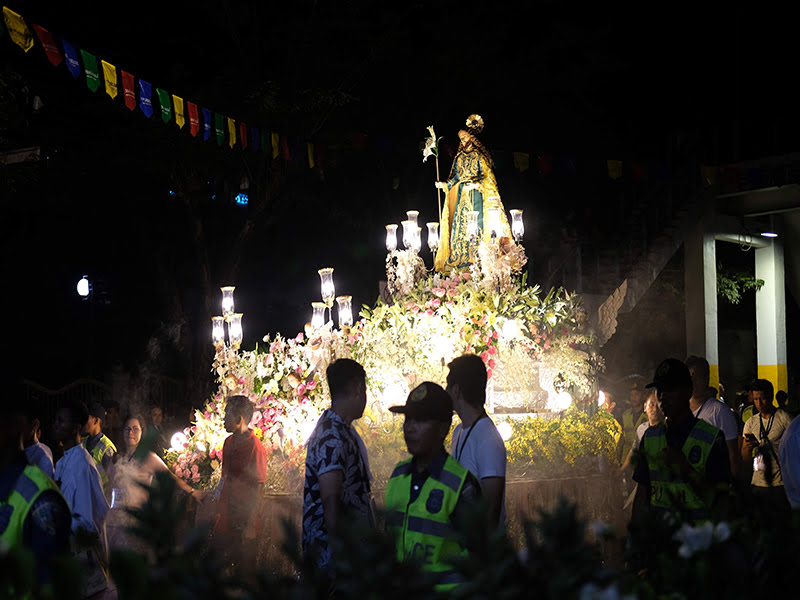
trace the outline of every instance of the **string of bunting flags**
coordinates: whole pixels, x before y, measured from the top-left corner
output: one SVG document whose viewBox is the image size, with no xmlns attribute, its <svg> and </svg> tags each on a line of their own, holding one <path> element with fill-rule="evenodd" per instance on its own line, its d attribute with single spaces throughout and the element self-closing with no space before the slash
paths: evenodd
<svg viewBox="0 0 800 600">
<path fill-rule="evenodd" d="M 226 143 L 232 150 L 235 146 L 255 152 L 268 152 L 272 159 L 304 160 L 310 169 L 323 162 L 322 149 L 311 142 L 290 144 L 286 136 L 257 126 L 248 127 L 244 121 L 235 119 L 185 99 L 114 65 L 105 59 L 98 59 L 94 54 L 61 38 L 60 46 L 51 32 L 37 24 L 32 24 L 33 31 L 50 63 L 58 68 L 63 61 L 74 80 L 84 75 L 88 89 L 96 93 L 103 84 L 105 93 L 114 101 L 122 91 L 122 104 L 133 112 L 137 107 L 149 119 L 158 114 L 165 125 L 173 121 L 181 131 L 188 121 L 188 131 L 192 137 L 201 136 L 203 141 L 215 140 L 220 147 Z M 562 175 L 576 175 L 577 167 L 575 158 L 523 152 L 492 152 L 499 167 L 509 161 L 520 174 L 533 169 L 539 176 L 547 176 L 556 172 Z M 649 164 L 639 161 L 607 160 L 605 166 L 608 178 L 615 181 L 622 180 L 667 182 L 670 176 L 669 167 L 664 163 Z M 769 175 L 754 169 L 743 170 L 735 167 L 701 166 L 699 175 L 703 186 L 715 186 L 719 178 L 726 188 L 738 187 L 743 184 L 752 187 L 761 180 L 771 179 Z M 11 41 L 27 53 L 35 46 L 35 39 L 23 16 L 4 6 L 3 19 Z M 358 132 L 351 139 L 352 148 L 358 151 L 366 150 L 368 136 Z M 376 137 L 373 142 L 386 153 L 392 144 Z"/>
</svg>

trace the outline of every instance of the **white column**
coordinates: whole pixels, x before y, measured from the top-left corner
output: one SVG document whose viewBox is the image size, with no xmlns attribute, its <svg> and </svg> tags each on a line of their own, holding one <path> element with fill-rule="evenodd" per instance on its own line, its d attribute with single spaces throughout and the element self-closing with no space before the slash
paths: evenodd
<svg viewBox="0 0 800 600">
<path fill-rule="evenodd" d="M 705 232 L 702 220 L 687 238 L 684 245 L 685 259 L 686 332 L 687 355 L 695 355 L 703 357 L 708 361 L 710 368 L 710 381 L 708 385 L 719 388 L 719 365 L 717 311 L 716 252 L 714 233 Z"/>
<path fill-rule="evenodd" d="M 768 246 L 755 249 L 755 278 L 764 280 L 764 285 L 756 294 L 756 322 L 758 377 L 772 382 L 775 392 L 781 390 L 788 391 L 788 381 L 786 349 L 785 289 L 783 248 L 779 238 L 775 238 Z"/>
</svg>

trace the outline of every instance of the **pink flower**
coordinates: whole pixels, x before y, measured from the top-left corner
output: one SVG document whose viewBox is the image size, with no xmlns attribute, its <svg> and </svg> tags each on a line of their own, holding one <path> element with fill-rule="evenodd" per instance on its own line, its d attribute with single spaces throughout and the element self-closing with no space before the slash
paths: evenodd
<svg viewBox="0 0 800 600">
<path fill-rule="evenodd" d="M 480 322 L 485 325 L 486 324 L 488 323 L 488 317 L 485 313 L 481 318 Z"/>
<path fill-rule="evenodd" d="M 405 308 L 408 310 L 411 310 L 415 305 L 414 303 L 409 301 L 405 304 Z"/>
<path fill-rule="evenodd" d="M 249 427 L 251 428 L 257 425 L 257 424 L 262 418 L 262 413 L 259 411 L 254 411 L 250 422 L 248 426 Z"/>
<path fill-rule="evenodd" d="M 491 368 L 488 368 L 487 371 L 487 379 L 491 379 L 493 371 Z"/>
<path fill-rule="evenodd" d="M 546 340 L 544 344 L 544 348 L 545 350 L 549 350 L 550 346 L 550 341 L 548 340 Z"/>
<path fill-rule="evenodd" d="M 177 477 L 182 478 L 184 477 L 184 474 L 182 469 L 180 468 L 176 468 L 175 472 Z"/>
<path fill-rule="evenodd" d="M 481 359 L 485 362 L 487 362 L 489 359 L 489 354 L 485 351 L 480 354 Z"/>
<path fill-rule="evenodd" d="M 418 313 L 420 309 L 419 306 L 415 305 L 412 305 L 411 309 L 412 314 L 416 314 Z"/>
<path fill-rule="evenodd" d="M 491 340 L 491 337 L 487 335 L 488 336 L 484 336 L 483 340 L 484 344 L 489 344 Z"/>
<path fill-rule="evenodd" d="M 316 380 L 312 380 L 306 384 L 307 391 L 308 390 L 312 390 L 316 388 L 318 382 Z"/>
<path fill-rule="evenodd" d="M 453 283 L 456 284 L 460 283 L 461 279 L 461 278 L 457 273 L 453 278 Z"/>
<path fill-rule="evenodd" d="M 434 308 L 438 308 L 441 304 L 441 300 L 438 298 L 436 298 L 431 301 L 431 306 Z"/>
<path fill-rule="evenodd" d="M 297 394 L 298 396 L 302 396 L 305 394 L 307 387 L 304 383 L 301 383 L 297 388 Z"/>
<path fill-rule="evenodd" d="M 309 403 L 309 398 L 307 397 L 302 397 L 300 401 L 301 406 L 302 405 L 305 405 Z"/>
<path fill-rule="evenodd" d="M 195 472 L 192 476 L 192 480 L 195 482 L 199 482 L 200 480 L 200 476 L 199 472 Z"/>
<path fill-rule="evenodd" d="M 348 336 L 348 344 L 352 345 L 356 342 L 357 338 L 353 335 L 352 334 Z"/>
<path fill-rule="evenodd" d="M 496 364 L 496 363 L 494 359 L 489 359 L 488 364 L 489 368 L 494 369 Z"/>
<path fill-rule="evenodd" d="M 499 338 L 499 334 L 497 330 L 495 330 L 492 332 L 492 336 L 495 340 Z"/>
<path fill-rule="evenodd" d="M 209 405 L 209 409 L 212 413 L 213 412 L 217 410 L 216 404 L 213 402 L 212 401 Z"/>
<path fill-rule="evenodd" d="M 197 463 L 193 464 L 191 468 L 191 472 L 194 474 L 198 473 L 199 471 L 198 465 L 196 464 Z"/>
<path fill-rule="evenodd" d="M 302 343 L 304 339 L 304 334 L 301 332 L 296 336 L 295 341 L 298 343 Z"/>
<path fill-rule="evenodd" d="M 433 294 L 439 298 L 443 297 L 447 291 L 443 288 L 439 287 L 440 288 L 433 288 L 432 290 Z"/>
<path fill-rule="evenodd" d="M 461 274 L 462 279 L 467 280 L 471 279 L 471 275 L 469 272 L 465 272 Z"/>
<path fill-rule="evenodd" d="M 495 355 L 497 352 L 497 348 L 494 346 L 490 346 L 488 349 L 489 354 L 491 355 Z"/>
<path fill-rule="evenodd" d="M 447 290 L 447 292 L 448 296 L 453 297 L 455 296 L 457 292 L 456 291 L 454 288 L 451 288 Z"/>
<path fill-rule="evenodd" d="M 432 309 L 428 309 L 427 311 L 426 309 L 426 314 L 430 316 L 434 315 L 434 311 Z"/>
<path fill-rule="evenodd" d="M 279 342 L 278 341 L 274 341 L 270 346 L 270 353 L 274 353 L 279 350 L 280 346 Z"/>
<path fill-rule="evenodd" d="M 452 307 L 456 304 L 453 301 L 449 300 L 446 303 L 446 304 L 448 307 Z"/>
<path fill-rule="evenodd" d="M 212 414 L 208 411 L 205 411 L 204 414 L 204 418 L 206 419 L 210 419 L 211 415 Z"/>
</svg>

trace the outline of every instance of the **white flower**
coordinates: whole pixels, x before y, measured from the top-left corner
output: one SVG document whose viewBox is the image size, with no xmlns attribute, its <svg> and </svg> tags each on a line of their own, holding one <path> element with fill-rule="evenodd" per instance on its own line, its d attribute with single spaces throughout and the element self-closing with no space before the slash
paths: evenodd
<svg viewBox="0 0 800 600">
<path fill-rule="evenodd" d="M 636 596 L 630 595 L 621 596 L 617 587 L 616 584 L 612 584 L 605 588 L 601 588 L 592 582 L 586 584 L 581 588 L 579 596 L 580 600 L 635 600 Z"/>
<path fill-rule="evenodd" d="M 697 552 L 706 550 L 710 547 L 711 543 L 714 538 L 714 525 L 710 522 L 706 522 L 696 527 L 693 527 L 685 522 L 678 531 L 674 534 L 673 539 L 682 543 L 678 551 L 679 555 L 684 558 L 689 558 Z"/>
<path fill-rule="evenodd" d="M 432 125 L 427 127 L 431 137 L 426 138 L 424 147 L 422 152 L 423 156 L 423 162 L 426 162 L 427 158 L 431 156 L 438 156 L 438 149 L 436 136 Z"/>
</svg>

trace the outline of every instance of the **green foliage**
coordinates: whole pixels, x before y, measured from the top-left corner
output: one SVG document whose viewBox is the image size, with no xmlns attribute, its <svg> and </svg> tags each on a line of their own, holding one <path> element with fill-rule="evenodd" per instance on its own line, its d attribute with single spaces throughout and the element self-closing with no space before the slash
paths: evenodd
<svg viewBox="0 0 800 600">
<path fill-rule="evenodd" d="M 717 268 L 717 295 L 721 298 L 733 305 L 738 305 L 741 301 L 743 294 L 751 290 L 758 291 L 762 288 L 765 283 L 763 279 L 757 279 L 749 273 L 741 271 L 725 271 L 720 264 Z"/>
</svg>

